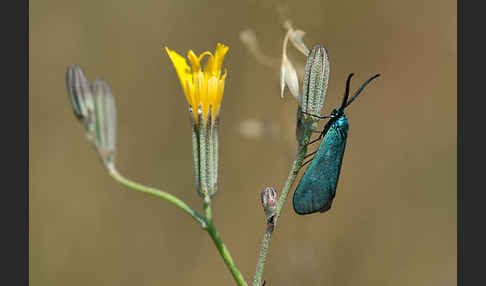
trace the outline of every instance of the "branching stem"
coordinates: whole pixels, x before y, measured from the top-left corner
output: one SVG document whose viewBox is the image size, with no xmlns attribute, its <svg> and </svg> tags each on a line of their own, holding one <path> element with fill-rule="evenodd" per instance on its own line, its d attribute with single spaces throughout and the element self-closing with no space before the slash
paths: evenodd
<svg viewBox="0 0 486 286">
<path fill-rule="evenodd" d="M 139 184 L 128 179 L 123 176 L 112 166 L 109 170 L 110 175 L 119 183 L 131 189 L 145 193 L 165 200 L 171 204 L 177 207 L 183 211 L 191 216 L 202 228 L 207 229 L 207 224 L 205 218 L 192 208 L 184 202 L 178 198 L 170 194 L 160 190 L 150 187 Z"/>
<path fill-rule="evenodd" d="M 275 227 L 281 214 L 284 205 L 286 201 L 291 188 L 297 176 L 298 172 L 302 165 L 305 156 L 307 151 L 307 142 L 311 135 L 313 131 L 309 128 L 305 128 L 304 133 L 304 142 L 300 142 L 298 148 L 296 158 L 294 161 L 288 177 L 282 190 L 279 199 L 277 203 L 276 213 L 274 218 L 273 225 L 268 224 L 262 242 L 253 282 L 253 286 L 262 286 L 262 278 L 267 255 L 270 244 L 271 238 Z"/>
<path fill-rule="evenodd" d="M 236 282 L 240 286 L 247 286 L 247 283 L 237 267 L 217 230 L 212 220 L 211 207 L 211 202 L 209 198 L 204 199 L 204 205 L 205 217 L 201 216 L 200 214 L 178 198 L 170 194 L 160 190 L 139 184 L 128 179 L 123 176 L 112 166 L 109 170 L 110 175 L 119 183 L 131 189 L 145 193 L 165 200 L 191 216 L 201 227 L 207 231 Z"/>
</svg>

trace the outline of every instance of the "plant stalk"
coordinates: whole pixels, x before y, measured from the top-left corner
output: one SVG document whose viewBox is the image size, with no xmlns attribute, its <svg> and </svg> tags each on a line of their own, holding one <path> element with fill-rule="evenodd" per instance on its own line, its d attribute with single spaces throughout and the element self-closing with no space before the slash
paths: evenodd
<svg viewBox="0 0 486 286">
<path fill-rule="evenodd" d="M 211 201 L 209 197 L 204 198 L 204 206 L 207 226 L 206 230 L 210 236 L 213 241 L 223 260 L 226 265 L 231 273 L 237 285 L 242 286 L 247 286 L 247 282 L 245 280 L 243 276 L 234 262 L 228 250 L 223 242 L 221 237 L 218 232 L 212 220 L 211 209 Z"/>
<path fill-rule="evenodd" d="M 264 235 L 260 249 L 259 256 L 257 264 L 253 282 L 253 286 L 262 286 L 262 278 L 267 255 L 275 225 L 276 226 L 284 205 L 286 201 L 291 188 L 293 184 L 302 165 L 305 156 L 307 151 L 307 146 L 309 139 L 312 134 L 312 130 L 309 128 L 305 128 L 302 142 L 299 142 L 297 153 L 288 177 L 283 188 L 279 199 L 277 203 L 276 212 L 274 218 L 273 224 L 267 224 L 267 228 Z"/>
<path fill-rule="evenodd" d="M 170 194 L 160 190 L 139 184 L 128 179 L 123 176 L 113 167 L 109 168 L 109 173 L 118 183 L 136 191 L 139 191 L 165 200 L 171 204 L 177 207 L 183 211 L 191 216 L 203 229 L 207 229 L 207 223 L 204 217 L 203 217 L 196 211 L 189 206 L 184 202 L 176 197 Z"/>
</svg>

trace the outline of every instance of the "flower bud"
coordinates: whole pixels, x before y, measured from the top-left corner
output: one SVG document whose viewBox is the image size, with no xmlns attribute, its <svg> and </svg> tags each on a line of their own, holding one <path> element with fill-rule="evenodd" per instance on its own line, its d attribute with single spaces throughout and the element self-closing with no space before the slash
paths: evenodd
<svg viewBox="0 0 486 286">
<path fill-rule="evenodd" d="M 111 164 L 114 162 L 116 142 L 116 110 L 114 98 L 111 92 L 111 90 L 108 84 L 105 80 L 97 79 L 91 85 L 95 106 L 95 134 L 98 150 L 102 159 L 106 163 Z"/>
<path fill-rule="evenodd" d="M 329 62 L 326 50 L 322 45 L 315 45 L 307 57 L 307 62 L 304 70 L 303 87 L 302 93 L 299 98 L 299 106 L 297 110 L 297 114 L 296 137 L 298 142 L 303 144 L 310 138 L 306 138 L 305 134 L 312 134 L 305 131 L 306 129 L 313 131 L 318 127 L 317 123 L 325 100 L 329 77 Z"/>
<path fill-rule="evenodd" d="M 75 115 L 85 126 L 87 138 L 95 147 L 101 158 L 104 165 L 109 168 L 113 167 L 115 154 L 116 130 L 116 109 L 114 99 L 112 95 L 110 87 L 106 81 L 99 79 L 94 81 L 90 86 L 82 68 L 78 64 L 68 67 L 66 77 L 68 93 L 73 109 Z"/>
<path fill-rule="evenodd" d="M 73 109 L 75 115 L 85 126 L 89 130 L 93 128 L 94 116 L 94 105 L 91 90 L 88 81 L 82 68 L 78 65 L 73 65 L 68 68 L 66 78 L 68 93 Z"/>
<path fill-rule="evenodd" d="M 278 194 L 276 190 L 274 188 L 270 187 L 266 187 L 261 193 L 261 202 L 265 213 L 266 219 L 267 224 L 273 224 L 273 218 L 275 214 L 278 200 Z"/>
<path fill-rule="evenodd" d="M 320 45 L 316 45 L 312 49 L 307 58 L 307 61 L 304 72 L 302 96 L 299 103 L 302 111 L 312 115 L 319 116 L 325 100 L 329 77 L 330 68 L 326 49 Z"/>
</svg>

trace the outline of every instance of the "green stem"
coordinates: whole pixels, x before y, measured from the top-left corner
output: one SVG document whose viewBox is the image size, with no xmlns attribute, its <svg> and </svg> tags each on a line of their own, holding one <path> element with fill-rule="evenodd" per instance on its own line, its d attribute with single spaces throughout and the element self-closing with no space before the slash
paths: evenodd
<svg viewBox="0 0 486 286">
<path fill-rule="evenodd" d="M 230 271 L 237 285 L 242 286 L 248 286 L 243 276 L 234 262 L 228 250 L 223 242 L 221 237 L 218 232 L 211 218 L 212 217 L 211 212 L 211 202 L 208 196 L 204 200 L 204 206 L 206 218 L 207 226 L 206 230 L 210 236 L 223 259 L 226 265 Z"/>
<path fill-rule="evenodd" d="M 165 200 L 172 204 L 191 216 L 202 228 L 207 228 L 207 224 L 205 219 L 200 214 L 185 203 L 176 197 L 170 194 L 160 190 L 146 186 L 140 184 L 132 181 L 124 177 L 112 166 L 109 170 L 110 175 L 119 183 L 125 186 L 134 190 L 142 192 Z"/>
<path fill-rule="evenodd" d="M 235 280 L 238 285 L 243 286 L 248 286 L 242 275 L 239 271 L 230 254 L 223 242 L 212 220 L 210 200 L 208 196 L 204 201 L 205 217 L 201 216 L 200 214 L 178 198 L 170 194 L 163 191 L 136 183 L 124 177 L 112 166 L 109 170 L 110 175 L 119 183 L 131 189 L 145 193 L 165 200 L 177 207 L 189 215 L 200 224 L 202 228 L 206 230 L 210 236 Z"/>
<path fill-rule="evenodd" d="M 260 250 L 259 257 L 255 273 L 253 284 L 254 286 L 256 285 L 260 286 L 265 264 L 269 246 L 274 227 L 273 225 L 267 225 L 267 228 L 264 234 L 264 238 L 263 238 Z"/>
<path fill-rule="evenodd" d="M 293 184 L 302 165 L 305 156 L 307 151 L 307 145 L 299 145 L 297 155 L 285 184 L 279 199 L 277 203 L 276 213 L 274 221 L 274 224 L 277 225 L 277 222 L 281 214 L 281 212 L 286 201 L 289 193 Z"/>
<path fill-rule="evenodd" d="M 267 224 L 267 228 L 264 235 L 261 246 L 260 251 L 253 282 L 253 286 L 261 286 L 262 279 L 264 268 L 273 231 L 281 214 L 284 205 L 286 201 L 291 188 L 303 163 L 303 160 L 307 151 L 307 142 L 310 137 L 312 133 L 312 130 L 308 128 L 305 128 L 304 133 L 304 142 L 300 142 L 298 148 L 297 155 L 281 193 L 280 197 L 277 203 L 276 211 L 273 224 Z"/>
</svg>

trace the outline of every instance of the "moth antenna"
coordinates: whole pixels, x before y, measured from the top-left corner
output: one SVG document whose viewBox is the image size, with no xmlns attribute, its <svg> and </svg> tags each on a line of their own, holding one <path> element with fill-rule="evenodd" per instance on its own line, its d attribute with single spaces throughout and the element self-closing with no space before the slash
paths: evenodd
<svg viewBox="0 0 486 286">
<path fill-rule="evenodd" d="M 347 100 L 349 96 L 350 83 L 351 79 L 354 75 L 354 73 L 351 73 L 348 77 L 346 83 L 346 88 L 345 93 L 342 104 L 340 108 L 342 111 L 347 105 Z"/>
<path fill-rule="evenodd" d="M 371 81 L 380 76 L 380 74 L 376 74 L 373 76 L 364 83 L 362 85 L 355 93 L 349 102 L 348 102 L 344 104 L 343 103 L 343 107 L 340 107 L 343 109 L 350 105 L 360 94 L 363 90 Z M 347 91 L 349 87 L 348 85 L 347 89 Z"/>
</svg>

